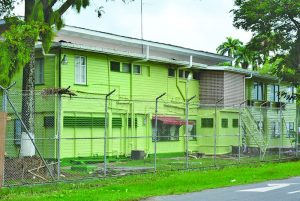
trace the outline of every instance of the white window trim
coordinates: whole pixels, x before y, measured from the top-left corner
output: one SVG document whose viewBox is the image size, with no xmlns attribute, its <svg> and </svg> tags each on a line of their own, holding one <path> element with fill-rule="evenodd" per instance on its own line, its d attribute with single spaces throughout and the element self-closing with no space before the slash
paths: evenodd
<svg viewBox="0 0 300 201">
<path fill-rule="evenodd" d="M 74 61 L 74 78 L 75 82 L 73 83 L 81 85 L 86 85 L 87 83 L 87 57 L 85 56 L 76 55 Z M 77 71 L 76 63 L 76 59 L 78 59 L 79 57 L 80 62 L 79 64 L 80 68 L 79 72 L 78 72 Z M 82 76 L 81 73 L 82 67 L 84 67 L 85 75 L 85 76 L 84 80 L 81 80 Z M 82 65 L 81 62 L 81 58 L 84 58 L 85 60 L 85 65 Z M 77 72 L 78 74 L 79 73 L 79 80 L 77 80 Z"/>
</svg>

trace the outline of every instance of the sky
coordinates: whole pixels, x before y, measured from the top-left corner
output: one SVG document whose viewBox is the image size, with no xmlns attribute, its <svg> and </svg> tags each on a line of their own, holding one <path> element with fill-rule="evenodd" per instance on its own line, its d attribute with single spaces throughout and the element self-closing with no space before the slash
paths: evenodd
<svg viewBox="0 0 300 201">
<path fill-rule="evenodd" d="M 63 18 L 66 25 L 71 25 L 101 31 L 137 38 L 141 38 L 143 35 L 143 39 L 175 45 L 200 50 L 211 52 L 216 52 L 216 47 L 226 40 L 226 37 L 231 36 L 245 42 L 249 41 L 251 37 L 251 33 L 236 29 L 232 26 L 233 16 L 230 10 L 233 9 L 233 0 L 142 0 L 143 4 L 142 24 L 143 30 L 141 35 L 141 0 L 135 0 L 128 3 L 124 3 L 120 0 L 109 1 L 103 0 L 91 0 L 91 4 L 87 9 L 83 9 L 79 15 L 75 10 L 69 9 Z M 95 10 L 102 5 L 104 12 L 101 18 L 98 18 Z M 17 7 L 16 12 L 18 15 L 22 15 L 23 9 L 22 5 Z"/>
</svg>

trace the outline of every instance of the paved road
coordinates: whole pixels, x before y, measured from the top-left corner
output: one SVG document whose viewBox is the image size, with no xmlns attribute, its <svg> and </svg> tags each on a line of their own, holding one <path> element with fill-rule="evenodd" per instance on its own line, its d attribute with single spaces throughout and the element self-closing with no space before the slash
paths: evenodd
<svg viewBox="0 0 300 201">
<path fill-rule="evenodd" d="M 297 177 L 284 180 L 275 180 L 261 183 L 239 186 L 207 190 L 199 192 L 191 193 L 180 195 L 175 195 L 156 197 L 146 199 L 146 201 L 300 201 L 300 177 Z"/>
</svg>

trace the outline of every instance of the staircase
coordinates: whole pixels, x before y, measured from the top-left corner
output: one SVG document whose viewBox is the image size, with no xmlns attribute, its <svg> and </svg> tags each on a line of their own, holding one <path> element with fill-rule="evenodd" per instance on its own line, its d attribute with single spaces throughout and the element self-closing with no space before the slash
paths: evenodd
<svg viewBox="0 0 300 201">
<path fill-rule="evenodd" d="M 263 160 L 268 146 L 268 140 L 269 142 L 268 136 L 266 139 L 264 136 L 263 132 L 259 129 L 254 117 L 249 109 L 250 108 L 245 107 L 241 112 L 241 126 L 245 133 L 245 136 L 251 139 L 252 143 L 249 143 L 257 146 L 260 148 L 261 156 L 261 160 Z"/>
</svg>

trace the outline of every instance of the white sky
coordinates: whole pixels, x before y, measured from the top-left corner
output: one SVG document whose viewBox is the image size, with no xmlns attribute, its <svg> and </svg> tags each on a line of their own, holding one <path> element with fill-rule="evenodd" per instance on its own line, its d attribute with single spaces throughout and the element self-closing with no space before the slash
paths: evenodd
<svg viewBox="0 0 300 201">
<path fill-rule="evenodd" d="M 224 42 L 227 36 L 238 38 L 244 42 L 249 41 L 251 34 L 244 31 L 235 29 L 232 25 L 233 17 L 229 12 L 233 7 L 233 0 L 143 0 L 143 38 L 149 40 L 181 46 L 189 48 L 212 52 L 215 52 L 217 46 Z M 66 24 L 127 36 L 141 38 L 141 29 L 140 0 L 136 0 L 130 3 L 125 4 L 120 0 L 111 1 L 101 0 L 92 0 L 91 5 L 86 9 L 82 10 L 80 14 L 73 10 L 69 10 L 64 17 Z M 101 18 L 98 18 L 95 9 L 102 5 L 105 12 Z M 16 11 L 18 15 L 22 15 L 22 6 L 19 6 Z"/>
</svg>

